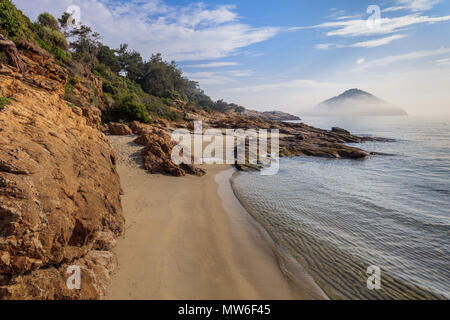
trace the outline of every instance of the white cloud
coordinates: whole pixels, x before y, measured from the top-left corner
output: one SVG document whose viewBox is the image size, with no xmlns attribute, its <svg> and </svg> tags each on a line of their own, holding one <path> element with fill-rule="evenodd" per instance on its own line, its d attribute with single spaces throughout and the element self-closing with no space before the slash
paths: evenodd
<svg viewBox="0 0 450 320">
<path fill-rule="evenodd" d="M 232 71 L 227 71 L 226 73 L 233 77 L 247 77 L 252 75 L 252 72 L 249 70 L 230 70 Z"/>
<path fill-rule="evenodd" d="M 353 47 L 357 47 L 370 48 L 386 45 L 390 43 L 395 40 L 401 39 L 407 37 L 407 35 L 403 35 L 402 34 L 398 35 L 395 35 L 377 39 L 365 41 L 347 45 L 343 44 L 328 43 L 324 44 L 319 44 L 315 45 L 315 48 L 319 50 L 327 50 L 339 48 Z"/>
<path fill-rule="evenodd" d="M 435 63 L 440 66 L 450 66 L 450 57 L 448 58 L 446 58 L 435 60 Z"/>
<path fill-rule="evenodd" d="M 232 88 L 228 89 L 224 89 L 223 92 L 260 92 L 269 90 L 273 89 L 304 88 L 322 88 L 331 87 L 336 84 L 325 82 L 319 82 L 315 80 L 305 79 L 296 79 L 294 80 L 286 81 L 275 83 L 262 84 L 258 85 L 241 87 Z"/>
<path fill-rule="evenodd" d="M 236 53 L 238 49 L 247 47 L 252 44 L 264 41 L 276 35 L 281 29 L 274 27 L 254 27 L 240 22 L 240 18 L 236 11 L 234 6 L 225 5 L 212 7 L 199 3 L 189 5 L 184 7 L 169 5 L 159 0 L 139 0 L 128 2 L 121 2 L 110 0 L 14 0 L 15 4 L 28 15 L 35 19 L 40 12 L 47 11 L 59 17 L 69 5 L 78 5 L 81 9 L 81 16 L 82 22 L 90 26 L 101 34 L 105 43 L 113 47 L 118 47 L 123 41 L 147 58 L 153 53 L 160 52 L 168 59 L 181 61 L 192 60 L 208 60 L 226 57 Z"/>
<path fill-rule="evenodd" d="M 368 61 L 354 69 L 353 71 L 361 71 L 365 69 L 377 67 L 384 67 L 396 63 L 417 59 L 444 54 L 450 53 L 450 48 L 439 48 L 441 49 L 429 50 L 415 51 L 405 54 L 398 55 L 394 55 L 372 60 Z"/>
<path fill-rule="evenodd" d="M 333 45 L 334 44 L 328 43 L 326 44 L 319 44 L 315 45 L 315 48 L 319 50 L 326 50 L 330 49 Z"/>
<path fill-rule="evenodd" d="M 380 28 L 370 28 L 367 23 L 367 20 L 362 19 L 341 21 L 327 22 L 318 25 L 306 27 L 296 27 L 288 29 L 291 31 L 303 29 L 335 29 L 326 33 L 329 36 L 365 36 L 379 34 L 389 34 L 403 30 L 414 25 L 426 23 L 431 24 L 450 20 L 450 15 L 438 17 L 423 16 L 416 14 L 409 15 L 393 18 L 380 18 Z"/>
<path fill-rule="evenodd" d="M 345 47 L 345 45 L 341 45 L 332 43 L 326 43 L 324 44 L 319 44 L 315 45 L 315 48 L 319 50 L 328 50 L 332 49 Z"/>
<path fill-rule="evenodd" d="M 214 72 L 185 72 L 184 75 L 193 80 L 199 82 L 203 85 L 221 85 L 235 81 L 230 77 L 228 77 L 223 74 Z"/>
<path fill-rule="evenodd" d="M 402 10 L 405 10 L 406 8 L 407 7 L 397 6 L 395 7 L 389 7 L 382 10 L 382 12 L 394 12 Z"/>
<path fill-rule="evenodd" d="M 360 18 L 364 15 L 360 14 L 356 14 L 358 15 L 350 15 L 337 17 L 338 20 L 342 20 L 355 19 Z"/>
<path fill-rule="evenodd" d="M 361 58 L 357 60 L 357 64 L 359 65 L 364 63 L 365 62 L 365 58 Z"/>
<path fill-rule="evenodd" d="M 201 64 L 190 65 L 186 65 L 183 67 L 190 68 L 210 68 L 221 67 L 236 66 L 240 65 L 240 63 L 234 62 L 213 62 L 209 63 Z"/>
<path fill-rule="evenodd" d="M 396 2 L 397 6 L 389 7 L 383 10 L 383 12 L 392 12 L 402 10 L 409 10 L 415 12 L 421 11 L 425 11 L 430 9 L 440 2 L 442 1 L 440 0 L 397 0 Z"/>
<path fill-rule="evenodd" d="M 395 40 L 401 39 L 407 37 L 406 35 L 400 34 L 399 35 L 395 35 L 377 39 L 360 42 L 350 45 L 353 47 L 358 47 L 371 48 L 385 45 L 390 43 Z"/>
<path fill-rule="evenodd" d="M 212 71 L 190 72 L 184 72 L 184 75 L 195 81 L 199 82 L 203 85 L 223 85 L 223 84 L 235 82 L 237 80 L 234 78 L 247 77 L 253 73 L 249 70 L 228 70 L 226 71 Z"/>
</svg>

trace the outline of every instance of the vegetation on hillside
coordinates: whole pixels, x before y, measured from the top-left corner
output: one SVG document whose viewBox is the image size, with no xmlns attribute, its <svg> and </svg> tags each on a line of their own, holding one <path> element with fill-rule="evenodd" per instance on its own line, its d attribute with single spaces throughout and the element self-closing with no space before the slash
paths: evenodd
<svg viewBox="0 0 450 320">
<path fill-rule="evenodd" d="M 21 39 L 25 39 L 36 43 L 48 51 L 63 65 L 69 70 L 69 76 L 66 87 L 66 100 L 76 105 L 79 101 L 75 88 L 82 78 L 86 76 L 86 69 L 103 80 L 103 93 L 101 97 L 94 91 L 95 101 L 103 101 L 102 116 L 104 122 L 115 121 L 128 121 L 137 120 L 149 123 L 158 118 L 163 118 L 172 121 L 179 121 L 183 116 L 175 107 L 175 101 L 182 100 L 200 110 L 225 112 L 229 110 L 243 111 L 245 108 L 220 100 L 215 102 L 200 89 L 199 84 L 184 77 L 181 70 L 174 61 L 168 62 L 163 59 L 160 53 L 153 54 L 148 61 L 144 60 L 139 52 L 129 49 L 127 44 L 122 44 L 118 49 L 113 49 L 102 43 L 100 35 L 87 26 L 83 25 L 73 29 L 69 23 L 72 18 L 67 12 L 57 19 L 48 13 L 42 13 L 34 23 L 29 19 L 8 0 L 0 0 L 0 32 L 14 41 Z"/>
<path fill-rule="evenodd" d="M 32 29 L 33 29 L 32 23 L 28 17 L 27 17 L 19 10 L 12 4 L 10 0 L 0 0 L 0 33 L 13 40 L 20 38 L 24 38 L 28 39 L 32 37 L 33 33 Z"/>
</svg>

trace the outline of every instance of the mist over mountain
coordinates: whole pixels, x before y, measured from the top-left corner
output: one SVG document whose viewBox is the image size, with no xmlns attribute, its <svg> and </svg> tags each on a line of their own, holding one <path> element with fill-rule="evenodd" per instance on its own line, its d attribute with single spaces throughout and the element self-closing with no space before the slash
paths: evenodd
<svg viewBox="0 0 450 320">
<path fill-rule="evenodd" d="M 392 105 L 389 103 L 365 91 L 354 88 L 346 91 L 340 95 L 324 101 L 306 113 L 307 115 L 322 116 L 340 116 L 345 115 L 352 116 L 394 116 L 407 115 L 407 113 L 402 109 Z"/>
</svg>

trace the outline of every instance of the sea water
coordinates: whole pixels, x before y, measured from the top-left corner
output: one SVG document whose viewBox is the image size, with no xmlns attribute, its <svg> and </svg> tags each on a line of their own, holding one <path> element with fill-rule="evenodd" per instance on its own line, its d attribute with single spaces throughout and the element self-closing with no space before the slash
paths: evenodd
<svg viewBox="0 0 450 320">
<path fill-rule="evenodd" d="M 266 229 L 272 237 L 300 263 L 332 299 L 450 299 L 450 117 L 406 117 L 306 118 L 301 121 L 306 124 L 325 129 L 337 126 L 356 134 L 396 139 L 392 142 L 369 142 L 353 145 L 368 151 L 374 151 L 386 154 L 373 156 L 363 161 L 314 158 L 303 156 L 281 160 L 279 174 L 272 176 L 262 176 L 256 172 L 239 173 L 232 181 L 234 192 L 244 206 Z M 369 266 L 377 266 L 380 270 L 381 288 L 369 290 L 367 283 Z"/>
</svg>

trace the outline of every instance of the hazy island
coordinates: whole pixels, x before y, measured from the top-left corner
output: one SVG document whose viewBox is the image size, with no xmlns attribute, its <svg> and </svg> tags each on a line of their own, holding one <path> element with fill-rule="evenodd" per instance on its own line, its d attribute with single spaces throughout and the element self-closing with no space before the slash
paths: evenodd
<svg viewBox="0 0 450 320">
<path fill-rule="evenodd" d="M 365 91 L 356 88 L 348 90 L 337 96 L 322 102 L 305 114 L 313 116 L 397 116 L 408 115 L 404 110 L 389 103 Z"/>
</svg>

